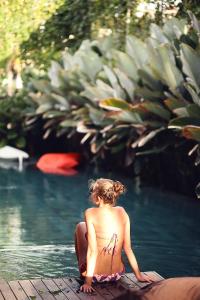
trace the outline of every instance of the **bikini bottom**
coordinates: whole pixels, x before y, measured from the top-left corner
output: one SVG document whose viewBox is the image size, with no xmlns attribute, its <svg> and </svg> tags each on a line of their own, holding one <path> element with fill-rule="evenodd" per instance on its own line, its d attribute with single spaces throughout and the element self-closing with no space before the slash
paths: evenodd
<svg viewBox="0 0 200 300">
<path fill-rule="evenodd" d="M 122 271 L 107 275 L 105 274 L 94 274 L 92 280 L 93 283 L 111 282 L 115 282 L 121 278 L 121 277 L 125 272 L 125 267 L 123 267 Z M 81 274 L 86 271 L 86 263 L 84 263 L 80 265 L 80 273 L 82 278 L 85 278 L 85 276 Z"/>
</svg>

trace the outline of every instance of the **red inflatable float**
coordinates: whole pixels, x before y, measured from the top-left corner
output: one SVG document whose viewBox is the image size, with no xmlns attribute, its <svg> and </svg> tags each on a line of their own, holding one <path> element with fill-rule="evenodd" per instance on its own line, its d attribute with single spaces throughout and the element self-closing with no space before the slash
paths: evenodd
<svg viewBox="0 0 200 300">
<path fill-rule="evenodd" d="M 37 168 L 46 173 L 58 174 L 63 175 L 73 175 L 77 173 L 77 170 L 73 169 L 79 164 L 80 160 L 80 154 L 78 153 L 48 153 L 43 155 L 42 155 L 36 164 Z"/>
</svg>

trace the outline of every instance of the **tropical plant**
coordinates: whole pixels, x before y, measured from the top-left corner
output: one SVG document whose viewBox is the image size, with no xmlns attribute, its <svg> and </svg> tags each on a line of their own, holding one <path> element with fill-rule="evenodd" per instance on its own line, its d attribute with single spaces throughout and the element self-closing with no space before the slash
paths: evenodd
<svg viewBox="0 0 200 300">
<path fill-rule="evenodd" d="M 199 48 L 199 24 L 194 15 L 190 14 L 192 25 L 183 20 L 172 18 L 165 23 L 163 27 L 152 24 L 150 28 L 150 36 L 144 41 L 136 37 L 128 35 L 126 39 L 126 47 L 124 52 L 114 49 L 111 37 L 103 41 L 85 41 L 77 51 L 72 55 L 67 52 L 63 53 L 62 63 L 53 62 L 48 74 L 49 80 L 33 81 L 35 92 L 30 95 L 36 101 L 38 106 L 35 114 L 45 119 L 45 138 L 53 131 L 57 131 L 57 135 L 66 134 L 70 136 L 77 132 L 83 134 L 81 143 L 89 142 L 91 152 L 97 156 L 105 157 L 107 152 L 126 154 L 125 165 L 131 165 L 136 156 L 147 155 L 165 151 L 169 145 L 181 146 L 183 141 L 190 139 L 194 141 L 194 147 L 191 153 L 199 153 L 200 111 L 200 84 L 199 69 L 200 65 Z M 200 159 L 197 157 L 197 166 Z"/>
<path fill-rule="evenodd" d="M 25 91 L 23 91 L 18 93 L 11 97 L 6 96 L 0 100 L 0 148 L 6 145 L 10 145 L 15 146 L 18 148 L 25 148 L 26 144 L 27 135 L 27 131 L 32 128 L 30 122 L 26 124 L 26 120 L 28 116 L 35 112 L 35 108 L 33 103 L 31 103 Z"/>
</svg>

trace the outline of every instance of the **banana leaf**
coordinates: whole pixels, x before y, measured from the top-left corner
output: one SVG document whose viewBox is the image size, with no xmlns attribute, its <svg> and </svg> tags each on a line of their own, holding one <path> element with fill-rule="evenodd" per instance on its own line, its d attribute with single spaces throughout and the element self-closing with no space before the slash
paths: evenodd
<svg viewBox="0 0 200 300">
<path fill-rule="evenodd" d="M 178 18 L 172 17 L 172 18 L 166 21 L 163 27 L 163 31 L 165 35 L 172 43 L 177 37 L 177 39 L 181 39 L 180 38 L 183 34 L 187 34 L 189 29 L 189 26 L 187 26 L 187 21 L 183 19 L 179 20 Z"/>
<path fill-rule="evenodd" d="M 164 82 L 168 85 L 170 90 L 175 94 L 176 94 L 176 90 L 183 82 L 183 77 L 181 73 L 177 67 L 176 66 L 174 55 L 172 51 L 169 46 L 170 45 L 161 45 L 158 49 L 160 57 L 161 57 L 162 61 L 162 68 L 163 66 L 162 74 L 160 74 L 163 82 Z"/>
<path fill-rule="evenodd" d="M 176 128 L 180 129 L 184 127 L 189 125 L 194 126 L 200 126 L 200 118 L 196 119 L 191 117 L 179 117 L 172 119 L 169 123 L 168 128 Z"/>
<path fill-rule="evenodd" d="M 138 38 L 134 36 L 128 35 L 126 39 L 126 52 L 133 60 L 134 61 L 137 68 L 140 68 L 147 62 L 148 58 L 148 53 L 146 48 L 146 44 L 141 40 Z"/>
<path fill-rule="evenodd" d="M 129 103 L 124 100 L 115 98 L 106 98 L 108 99 L 104 99 L 99 102 L 99 106 L 103 108 L 105 108 L 109 110 L 116 111 L 126 110 L 130 110 L 131 107 Z"/>
<path fill-rule="evenodd" d="M 87 73 L 88 78 L 93 82 L 94 82 L 98 73 L 102 68 L 103 65 L 100 57 L 93 51 L 89 51 L 89 53 L 83 53 L 85 54 L 81 57 L 82 59 L 81 69 L 86 75 Z"/>
<path fill-rule="evenodd" d="M 48 75 L 51 81 L 52 86 L 59 87 L 60 85 L 60 73 L 62 70 L 62 69 L 61 65 L 57 62 L 56 61 L 52 61 L 51 63 L 51 67 L 49 68 Z"/>
<path fill-rule="evenodd" d="M 178 108 L 181 108 L 185 106 L 186 104 L 182 101 L 177 99 L 173 99 L 167 98 L 169 99 L 165 99 L 164 102 L 165 104 L 168 108 L 169 109 L 172 111 Z"/>
<path fill-rule="evenodd" d="M 45 80 L 41 80 L 31 79 L 31 82 L 36 89 L 41 92 L 49 94 L 47 93 L 50 93 L 52 90 L 52 88 L 49 82 L 50 81 Z"/>
<path fill-rule="evenodd" d="M 157 91 L 161 91 L 162 94 L 163 89 L 163 85 L 160 81 L 156 79 L 148 72 L 147 73 L 147 67 L 145 71 L 145 69 L 139 69 L 138 72 L 139 75 L 142 80 L 143 84 L 145 85 L 153 91 L 155 90 Z M 150 70 L 150 67 L 149 69 L 148 71 Z"/>
<path fill-rule="evenodd" d="M 143 122 L 139 114 L 134 112 L 123 110 L 119 111 L 113 111 L 106 113 L 106 117 L 113 119 L 117 121 L 120 121 L 128 123 L 139 124 Z"/>
<path fill-rule="evenodd" d="M 89 111 L 89 115 L 90 119 L 94 125 L 101 126 L 105 126 L 111 123 L 110 122 L 110 121 L 105 119 L 105 115 L 104 111 L 103 111 L 99 109 L 94 108 L 90 106 L 88 106 Z"/>
<path fill-rule="evenodd" d="M 171 113 L 161 105 L 156 103 L 146 102 L 142 102 L 141 105 L 143 107 L 148 111 L 153 113 L 164 119 L 168 121 L 170 119 Z"/>
<path fill-rule="evenodd" d="M 192 98 L 193 102 L 200 106 L 200 97 L 196 92 L 192 86 L 188 83 L 185 83 L 184 85 L 187 90 L 190 94 Z"/>
<path fill-rule="evenodd" d="M 154 90 L 153 91 L 148 88 L 147 86 L 142 86 L 141 88 L 138 84 L 135 89 L 135 93 L 145 99 L 148 100 L 156 101 L 156 102 L 161 100 L 165 98 L 164 93 L 160 91 Z"/>
<path fill-rule="evenodd" d="M 78 121 L 72 120 L 65 120 L 61 122 L 60 125 L 62 127 L 76 127 L 78 123 Z"/>
<path fill-rule="evenodd" d="M 190 11 L 188 11 L 188 14 L 192 22 L 192 23 L 193 28 L 197 31 L 199 38 L 200 36 L 200 23 L 197 19 L 195 15 Z"/>
<path fill-rule="evenodd" d="M 42 114 L 52 109 L 53 108 L 53 104 L 51 103 L 44 103 L 40 105 L 36 110 L 36 114 Z"/>
<path fill-rule="evenodd" d="M 181 44 L 180 56 L 182 63 L 183 67 L 183 71 L 188 77 L 187 79 L 190 84 L 194 86 L 198 94 L 200 91 L 200 71 L 199 73 L 200 67 L 200 57 L 199 53 L 192 48 L 188 45 L 184 44 Z"/>
<path fill-rule="evenodd" d="M 164 43 L 169 43 L 169 40 L 168 39 L 162 30 L 159 26 L 153 23 L 150 26 L 150 32 L 151 38 L 152 38 L 158 41 L 163 44 Z"/>
<path fill-rule="evenodd" d="M 125 95 L 124 91 L 119 84 L 118 79 L 116 75 L 108 66 L 104 66 L 104 71 L 112 87 L 115 92 L 115 97 L 121 98 L 125 98 L 126 95 Z"/>
<path fill-rule="evenodd" d="M 135 89 L 133 81 L 130 80 L 126 74 L 122 71 L 116 68 L 114 68 L 115 73 L 117 76 L 120 84 L 125 91 L 131 101 L 134 97 L 134 89 Z"/>
<path fill-rule="evenodd" d="M 136 82 L 139 80 L 139 77 L 137 73 L 137 67 L 135 63 L 128 54 L 125 53 L 120 51 L 115 51 L 116 63 L 117 67 L 123 71 L 128 76 L 133 80 Z"/>
</svg>

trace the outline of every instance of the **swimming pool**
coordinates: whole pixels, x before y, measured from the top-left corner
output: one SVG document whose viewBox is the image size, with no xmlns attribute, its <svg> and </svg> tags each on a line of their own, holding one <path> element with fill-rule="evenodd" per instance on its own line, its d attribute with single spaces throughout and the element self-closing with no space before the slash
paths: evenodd
<svg viewBox="0 0 200 300">
<path fill-rule="evenodd" d="M 87 181 L 91 178 L 105 177 L 120 180 L 127 185 L 127 193 L 119 200 L 119 204 L 125 207 L 129 214 L 131 221 L 133 247 L 141 270 L 155 270 L 164 277 L 187 276 L 200 276 L 200 202 L 176 194 L 145 186 L 141 188 L 132 180 L 116 174 L 102 172 L 96 172 L 89 169 L 82 170 L 78 175 L 68 177 L 45 174 L 31 167 L 20 173 L 14 170 L 0 170 L 0 277 L 8 280 L 43 277 L 56 277 L 74 275 L 78 274 L 73 237 L 76 223 L 83 219 L 83 212 L 90 204 L 88 197 Z M 126 260 L 126 271 L 131 271 L 128 265 Z"/>
</svg>

